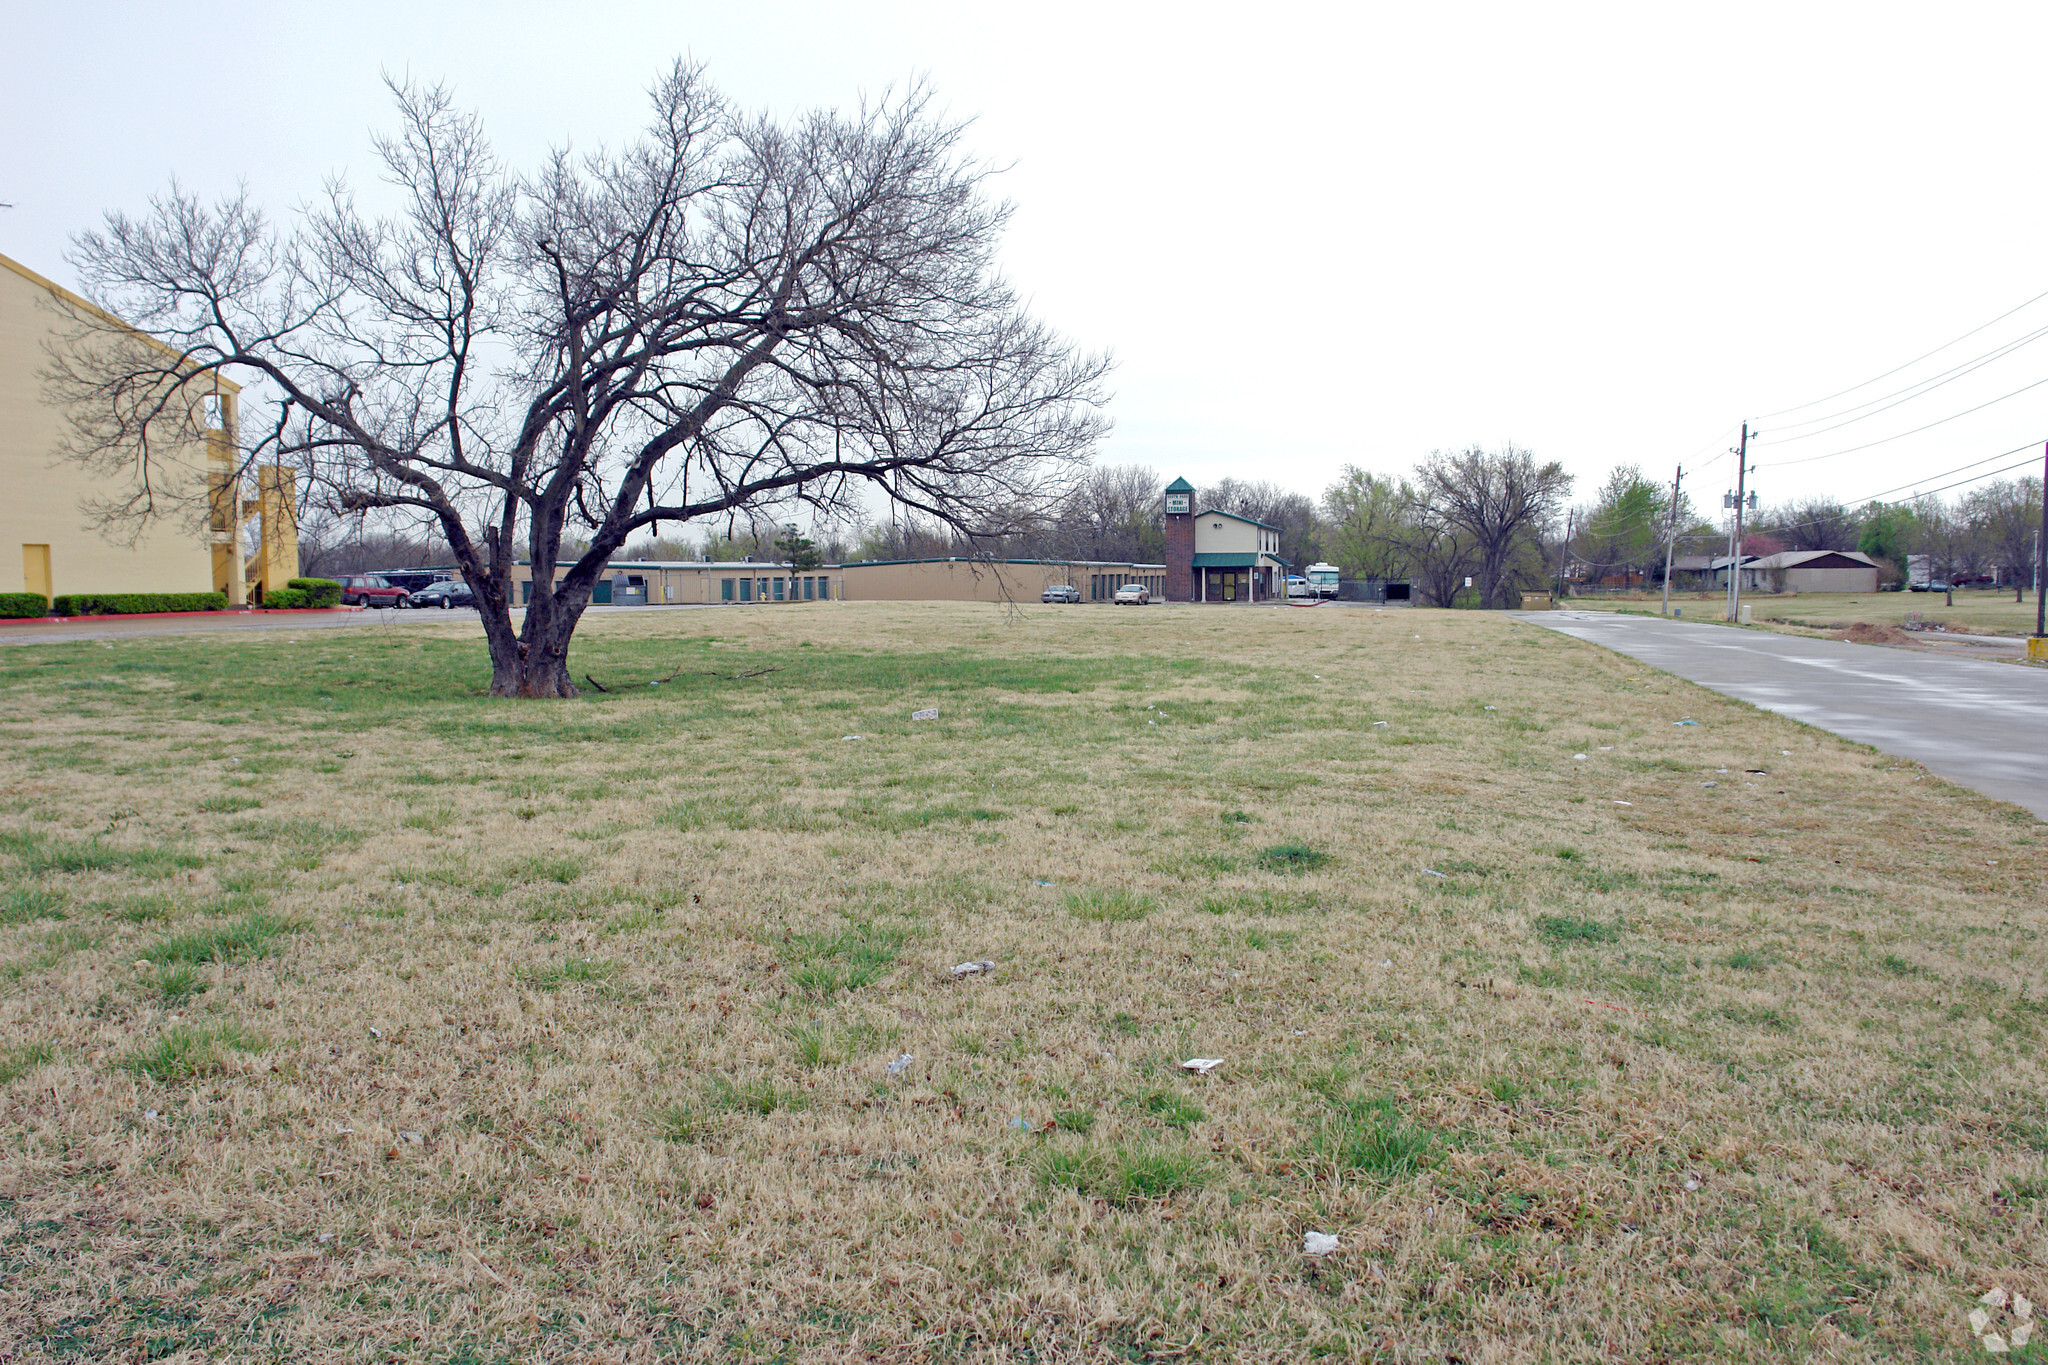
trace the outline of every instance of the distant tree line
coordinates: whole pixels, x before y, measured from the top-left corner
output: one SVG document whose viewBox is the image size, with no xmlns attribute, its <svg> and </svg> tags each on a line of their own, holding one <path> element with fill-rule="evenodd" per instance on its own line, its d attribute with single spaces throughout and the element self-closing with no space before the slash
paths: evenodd
<svg viewBox="0 0 2048 1365">
<path fill-rule="evenodd" d="M 1724 556 L 1729 532 L 1701 514 L 1686 494 L 1673 509 L 1670 489 L 1629 464 L 1613 470 L 1588 503 L 1567 508 L 1571 477 L 1520 449 L 1437 451 L 1404 477 L 1374 473 L 1349 464 L 1317 500 L 1269 481 L 1220 480 L 1197 491 L 1197 510 L 1220 507 L 1280 529 L 1280 556 L 1297 570 L 1316 561 L 1336 563 L 1345 578 L 1408 581 L 1423 605 L 1516 605 L 1520 592 L 1549 584 L 1565 564 L 1577 583 L 1652 584 L 1661 581 L 1668 539 L 1675 556 Z M 1158 563 L 1164 559 L 1163 475 L 1142 465 L 1098 465 L 1087 470 L 1070 493 L 1045 508 L 1012 510 L 1005 519 L 1019 530 L 997 537 L 964 535 L 941 522 L 907 515 L 821 526 L 800 537 L 786 521 L 731 518 L 698 534 L 671 534 L 627 546 L 623 559 L 782 562 L 798 542 L 800 557 L 830 563 L 957 556 Z M 1991 481 L 1954 498 L 1850 506 L 1821 496 L 1766 507 L 1745 521 L 1745 554 L 1854 549 L 1878 559 L 1887 582 L 1904 579 L 1909 559 L 1924 556 L 1929 578 L 1993 582 L 2019 590 L 2030 582 L 2041 507 L 2037 480 Z M 301 572 L 319 576 L 450 563 L 449 547 L 427 528 L 372 531 L 358 523 L 326 518 L 301 526 Z"/>
</svg>

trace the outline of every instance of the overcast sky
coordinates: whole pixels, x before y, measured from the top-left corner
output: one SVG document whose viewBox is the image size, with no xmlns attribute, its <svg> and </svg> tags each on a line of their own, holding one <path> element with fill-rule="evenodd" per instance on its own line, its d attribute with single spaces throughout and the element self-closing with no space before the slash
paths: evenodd
<svg viewBox="0 0 2048 1365">
<path fill-rule="evenodd" d="M 1390 5 L 857 4 L 414 3 L 149 5 L 13 6 L 0 79 L 0 252 L 72 286 L 66 243 L 110 208 L 138 209 L 174 175 L 206 194 L 245 182 L 277 212 L 307 199 L 333 171 L 371 181 L 370 133 L 392 122 L 381 71 L 449 81 L 513 164 L 532 167 L 550 144 L 623 141 L 644 121 L 646 86 L 674 55 L 693 55 L 740 105 L 791 114 L 925 76 L 986 158 L 1012 165 L 1001 186 L 1018 206 L 1004 261 L 1043 319 L 1119 359 L 1106 458 L 1193 479 L 1268 478 L 1317 494 L 1346 462 L 1397 474 L 1434 448 L 1512 442 L 1566 463 L 1584 496 L 1618 463 L 1665 481 L 1682 461 L 1696 501 L 1716 508 L 1736 464 L 1723 453 L 1746 416 L 1766 430 L 1753 480 L 1767 503 L 1816 492 L 1858 498 L 1917 481 L 1932 488 L 2025 458 L 1985 459 L 2048 435 L 2048 384 L 1899 440 L 1886 439 L 2048 378 L 2048 337 L 1879 414 L 1794 441 L 1828 416 L 2048 327 L 2048 298 L 1874 387 L 1774 417 L 1893 369 L 2048 290 L 2047 6 L 2034 4 Z"/>
</svg>

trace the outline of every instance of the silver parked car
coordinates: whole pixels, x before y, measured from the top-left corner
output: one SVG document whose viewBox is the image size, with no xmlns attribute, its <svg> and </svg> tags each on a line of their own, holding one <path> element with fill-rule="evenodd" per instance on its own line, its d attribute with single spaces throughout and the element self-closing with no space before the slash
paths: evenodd
<svg viewBox="0 0 2048 1365">
<path fill-rule="evenodd" d="M 1048 586 L 1043 592 L 1041 600 L 1045 603 L 1080 603 L 1082 599 L 1080 591 L 1072 585 L 1061 584 Z"/>
</svg>

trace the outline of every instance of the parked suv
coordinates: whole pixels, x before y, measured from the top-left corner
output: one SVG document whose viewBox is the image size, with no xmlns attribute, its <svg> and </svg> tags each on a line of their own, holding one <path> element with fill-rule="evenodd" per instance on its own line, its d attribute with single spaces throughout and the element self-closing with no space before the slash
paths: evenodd
<svg viewBox="0 0 2048 1365">
<path fill-rule="evenodd" d="M 1080 603 L 1082 599 L 1079 589 L 1073 586 L 1063 584 L 1047 586 L 1042 594 L 1042 603 Z"/>
<path fill-rule="evenodd" d="M 342 602 L 346 605 L 367 605 L 385 607 L 402 607 L 407 605 L 410 595 L 404 588 L 395 586 L 379 575 L 346 575 L 339 579 L 342 589 Z"/>
</svg>

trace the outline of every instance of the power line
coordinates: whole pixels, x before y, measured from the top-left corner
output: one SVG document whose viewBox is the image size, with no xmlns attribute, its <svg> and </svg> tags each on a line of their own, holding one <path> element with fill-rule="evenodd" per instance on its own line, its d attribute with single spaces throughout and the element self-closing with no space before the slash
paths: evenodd
<svg viewBox="0 0 2048 1365">
<path fill-rule="evenodd" d="M 1904 371 L 2018 313 L 2048 296 L 2048 291 L 2044 291 L 1991 320 L 1916 358 L 1872 378 L 1830 395 L 1766 414 L 1755 420 L 1762 421 L 1811 408 L 1858 391 Z"/>
<path fill-rule="evenodd" d="M 2000 469 L 1976 474 L 1939 488 L 1920 490 L 1912 495 L 1916 498 L 1930 497 L 1953 488 L 1976 482 L 2018 469 L 2032 467 L 2034 460 L 2031 453 L 2028 459 Z M 1858 501 L 1865 502 L 1873 501 L 1887 494 L 1881 494 Z M 2043 443 L 2035 442 L 2021 449 L 2031 450 Z M 1914 485 L 1906 485 L 1901 488 L 1910 488 Z M 1901 489 L 1888 490 L 1895 493 Z"/>
<path fill-rule="evenodd" d="M 1946 477 L 1994 460 L 2008 457 L 2023 451 L 2031 452 L 2044 444 L 2040 439 L 2010 450 L 1941 472 L 1924 476 L 1922 479 L 1869 495 L 1848 499 L 1839 504 L 1845 516 L 1854 516 L 1857 508 L 1901 492 L 1918 488 L 1919 484 Z M 2033 465 L 2031 453 L 2026 460 L 1994 470 L 1980 472 L 1934 489 L 1925 489 L 1914 493 L 1913 497 L 1926 497 Z M 1818 525 L 1831 518 L 1809 518 L 1799 521 L 1771 523 L 1771 528 L 1780 530 Z M 1723 532 L 1701 533 L 1676 537 L 1691 542 L 1703 540 L 1717 541 L 1723 538 Z"/>
<path fill-rule="evenodd" d="M 1921 483 L 1959 473 L 1985 463 L 2030 450 L 2042 444 L 2039 440 L 1948 470 L 1925 476 L 1921 479 L 1854 501 L 1867 502 L 1882 498 L 1903 490 L 1915 487 Z M 1977 474 L 1961 482 L 1970 482 L 1983 478 L 1987 478 L 2006 471 L 2000 470 Z"/>
<path fill-rule="evenodd" d="M 1792 424 L 1798 426 L 1831 421 L 1839 417 L 1847 419 L 1815 430 L 1778 438 L 1764 444 L 1775 445 L 1805 440 L 1877 415 L 1933 391 L 2048 335 L 2047 326 L 1942 373 L 1882 396 L 1826 416 Z"/>
<path fill-rule="evenodd" d="M 1851 453 L 1855 453 L 1923 432 L 1974 413 L 2047 384 L 2048 378 L 2043 378 L 1999 397 L 1910 430 L 1826 454 L 1776 461 L 1775 465 L 1781 467 L 1834 458 Z"/>
</svg>

